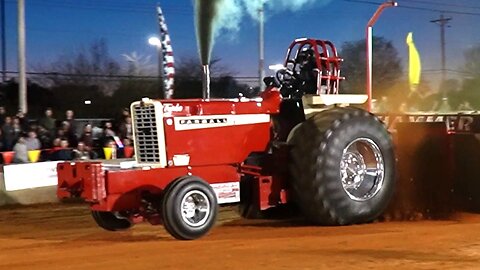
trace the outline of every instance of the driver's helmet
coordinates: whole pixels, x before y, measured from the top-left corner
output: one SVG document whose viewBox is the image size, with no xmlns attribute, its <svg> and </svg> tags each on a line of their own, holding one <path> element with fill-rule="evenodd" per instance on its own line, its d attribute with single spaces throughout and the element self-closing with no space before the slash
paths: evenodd
<svg viewBox="0 0 480 270">
<path fill-rule="evenodd" d="M 303 47 L 299 53 L 298 53 L 296 61 L 297 63 L 304 64 L 310 60 L 314 56 L 314 52 L 313 48 L 309 47 Z"/>
</svg>

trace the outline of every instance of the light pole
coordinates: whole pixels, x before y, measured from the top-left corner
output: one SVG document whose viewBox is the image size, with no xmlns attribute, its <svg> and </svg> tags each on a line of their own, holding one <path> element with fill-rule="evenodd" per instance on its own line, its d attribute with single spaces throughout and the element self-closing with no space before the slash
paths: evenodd
<svg viewBox="0 0 480 270">
<path fill-rule="evenodd" d="M 19 90 L 19 108 L 23 113 L 27 113 L 27 91 L 26 68 L 25 43 L 25 4 L 24 0 L 18 0 L 18 61 L 18 66 L 19 74 L 18 78 Z"/>
<path fill-rule="evenodd" d="M 5 0 L 0 0 L 0 11 L 1 23 L 0 21 L 1 27 L 1 47 L 2 67 L 2 82 L 6 82 L 6 33 L 5 35 L 6 29 L 6 20 L 5 15 L 6 17 L 5 10 Z"/>
<path fill-rule="evenodd" d="M 147 40 L 149 44 L 156 47 L 157 51 L 158 65 L 158 74 L 160 86 L 160 90 L 162 94 L 162 96 L 165 92 L 164 85 L 164 71 L 163 60 L 162 45 L 161 40 L 157 37 L 151 37 Z"/>
<path fill-rule="evenodd" d="M 394 1 L 387 1 L 380 5 L 377 9 L 373 16 L 372 16 L 368 22 L 366 32 L 366 61 L 367 65 L 366 70 L 366 87 L 368 97 L 367 110 L 371 112 L 372 106 L 372 67 L 373 69 L 372 60 L 373 51 L 372 48 L 372 28 L 385 8 L 398 6 L 398 3 Z"/>
<path fill-rule="evenodd" d="M 265 60 L 264 59 L 264 0 L 260 0 L 258 12 L 259 24 L 259 90 L 260 92 L 264 90 L 263 78 L 265 77 L 264 64 Z"/>
</svg>

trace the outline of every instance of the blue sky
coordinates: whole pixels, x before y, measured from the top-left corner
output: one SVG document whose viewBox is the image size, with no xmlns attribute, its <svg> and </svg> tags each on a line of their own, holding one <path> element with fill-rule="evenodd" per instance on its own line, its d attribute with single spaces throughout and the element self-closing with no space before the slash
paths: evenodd
<svg viewBox="0 0 480 270">
<path fill-rule="evenodd" d="M 32 71 L 36 66 L 54 61 L 61 54 L 68 54 L 83 46 L 87 47 L 94 39 L 106 38 L 112 56 L 123 62 L 121 54 L 136 52 L 142 55 L 155 55 L 155 51 L 147 42 L 148 37 L 156 34 L 158 30 L 155 7 L 158 1 L 139 0 L 26 0 L 27 50 L 27 69 Z M 447 54 L 447 69 L 457 70 L 463 61 L 463 51 L 471 46 L 480 43 L 480 0 L 398 0 L 400 7 L 388 9 L 383 13 L 374 28 L 374 34 L 392 40 L 406 64 L 407 48 L 404 41 L 408 32 L 413 31 L 416 45 L 421 54 L 424 70 L 440 70 L 440 40 L 439 27 L 429 21 L 440 16 L 439 10 L 449 11 L 445 15 L 453 18 L 446 32 Z M 266 10 L 265 39 L 266 65 L 282 62 L 287 47 L 295 37 L 312 37 L 332 40 L 339 47 L 343 42 L 356 40 L 364 38 L 366 23 L 377 7 L 374 3 L 381 3 L 381 0 L 332 0 L 325 4 L 320 0 L 297 11 L 278 11 Z M 217 38 L 213 52 L 213 57 L 222 59 L 223 64 L 241 76 L 256 76 L 258 63 L 257 26 L 255 21 L 246 15 L 241 22 L 239 31 L 235 36 L 224 35 Z M 191 0 L 159 0 L 167 20 L 176 57 L 197 56 L 192 4 Z M 9 70 L 16 70 L 16 0 L 6 0 L 7 20 L 7 59 Z M 435 79 L 434 72 L 426 71 L 425 75 Z M 461 14 L 456 13 L 473 13 L 473 15 Z"/>
</svg>

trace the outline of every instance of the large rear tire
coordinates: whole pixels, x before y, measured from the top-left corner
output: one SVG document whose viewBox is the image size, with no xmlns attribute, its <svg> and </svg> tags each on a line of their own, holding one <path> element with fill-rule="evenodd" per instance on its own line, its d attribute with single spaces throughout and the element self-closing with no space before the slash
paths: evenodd
<svg viewBox="0 0 480 270">
<path fill-rule="evenodd" d="M 177 179 L 167 190 L 163 198 L 162 210 L 164 226 L 167 231 L 175 238 L 181 240 L 191 240 L 196 239 L 208 233 L 215 223 L 218 210 L 218 205 L 215 193 L 210 185 L 198 177 L 192 176 L 188 176 Z"/>
<path fill-rule="evenodd" d="M 382 123 L 373 115 L 363 110 L 352 108 L 334 108 L 314 115 L 293 129 L 288 139 L 291 150 L 289 169 L 291 174 L 295 201 L 308 219 L 315 224 L 324 225 L 343 225 L 370 222 L 382 214 L 392 197 L 395 183 L 395 159 L 392 141 L 390 135 Z"/>
<path fill-rule="evenodd" d="M 131 228 L 133 225 L 131 221 L 129 219 L 121 217 L 112 212 L 97 211 L 93 210 L 91 212 L 93 218 L 97 224 L 98 225 L 102 228 L 109 231 L 116 231 L 125 230 Z"/>
</svg>

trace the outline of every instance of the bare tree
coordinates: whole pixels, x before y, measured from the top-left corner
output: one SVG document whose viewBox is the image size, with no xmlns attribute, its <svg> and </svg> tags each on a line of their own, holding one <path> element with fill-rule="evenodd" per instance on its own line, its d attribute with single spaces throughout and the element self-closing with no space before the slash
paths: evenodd
<svg viewBox="0 0 480 270">
<path fill-rule="evenodd" d="M 152 76 L 155 74 L 155 70 L 156 66 L 152 64 L 151 60 L 151 56 L 146 56 L 140 55 L 135 52 L 133 52 L 129 54 L 124 54 L 122 55 L 127 62 L 126 74 L 129 76 Z"/>
<path fill-rule="evenodd" d="M 112 58 L 109 53 L 107 44 L 105 39 L 100 39 L 93 42 L 88 49 L 82 48 L 68 55 L 62 55 L 42 72 L 48 72 L 48 78 L 53 86 L 74 85 L 78 87 L 84 86 L 89 87 L 96 86 L 103 92 L 110 95 L 119 86 L 114 77 L 121 74 L 121 69 L 119 63 Z"/>
<path fill-rule="evenodd" d="M 200 62 L 197 57 L 183 57 L 178 60 L 176 64 L 175 74 L 177 79 L 195 78 L 201 80 L 203 73 L 202 64 L 201 66 Z M 225 77 L 234 75 L 234 72 L 227 67 L 221 64 L 221 59 L 213 59 L 210 63 L 210 71 L 212 78 Z"/>
</svg>

